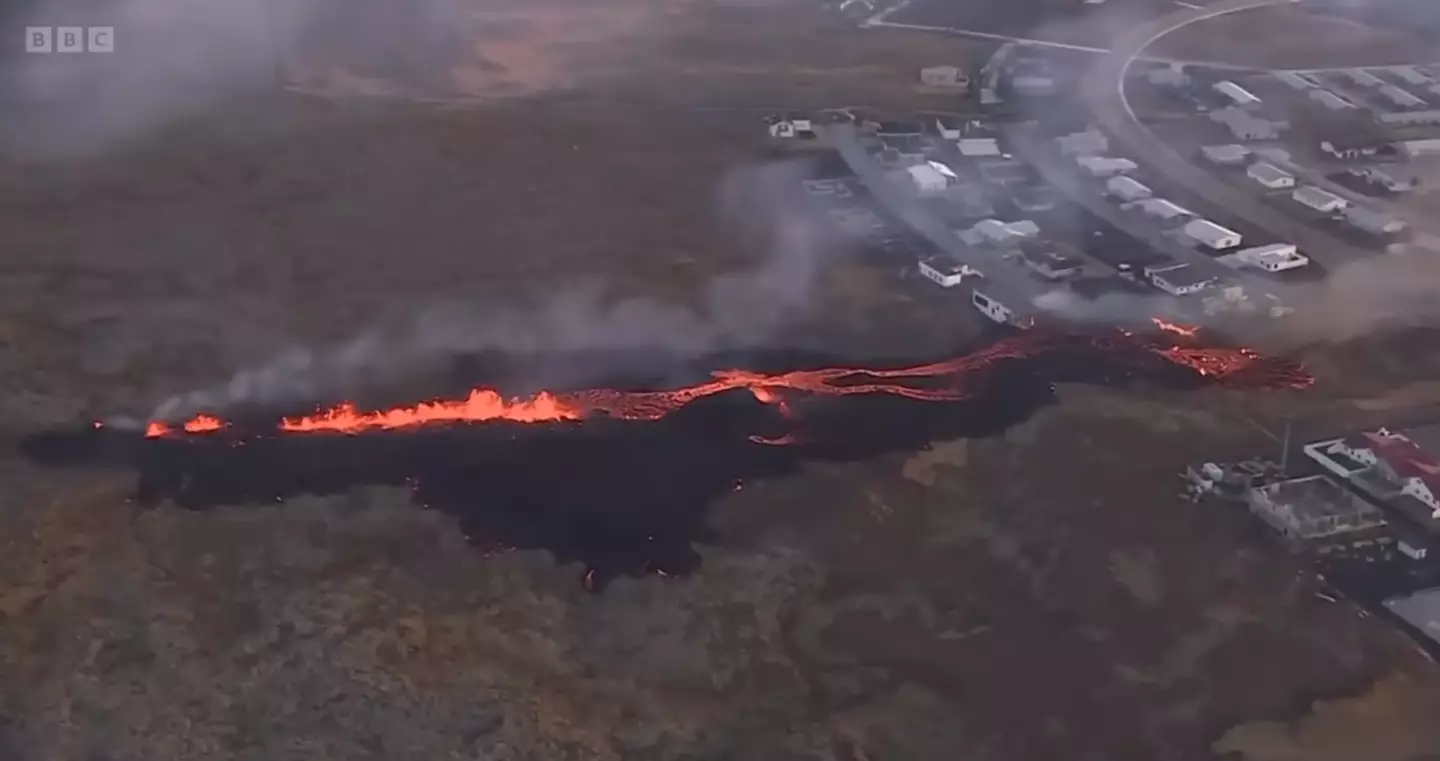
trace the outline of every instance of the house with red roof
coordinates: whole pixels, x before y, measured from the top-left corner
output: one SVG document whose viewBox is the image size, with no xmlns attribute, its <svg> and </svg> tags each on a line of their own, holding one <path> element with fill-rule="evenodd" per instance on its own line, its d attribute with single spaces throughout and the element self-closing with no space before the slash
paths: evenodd
<svg viewBox="0 0 1440 761">
<path fill-rule="evenodd" d="M 1335 445 L 1332 450 L 1373 468 L 1387 480 L 1397 485 L 1401 493 L 1413 497 L 1434 511 L 1433 517 L 1440 519 L 1440 460 L 1408 437 L 1382 428 L 1347 438 Z"/>
</svg>

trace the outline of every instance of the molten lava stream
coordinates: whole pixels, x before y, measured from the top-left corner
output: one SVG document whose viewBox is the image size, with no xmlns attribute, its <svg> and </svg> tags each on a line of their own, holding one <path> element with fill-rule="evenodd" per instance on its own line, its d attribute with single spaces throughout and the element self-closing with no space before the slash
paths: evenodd
<svg viewBox="0 0 1440 761">
<path fill-rule="evenodd" d="M 758 401 L 775 406 L 784 416 L 793 414 L 785 395 L 840 396 L 885 394 L 923 401 L 960 401 L 971 395 L 966 383 L 972 376 L 1000 362 L 1067 348 L 1083 347 L 1121 357 L 1138 347 L 1214 381 L 1259 367 L 1272 372 L 1263 382 L 1276 387 L 1304 388 L 1314 379 L 1297 366 L 1272 363 L 1250 349 L 1191 346 L 1157 342 L 1125 332 L 1087 337 L 1030 331 L 969 354 L 937 362 L 898 368 L 835 367 L 766 374 L 738 369 L 715 372 L 709 381 L 671 390 L 632 391 L 596 389 L 562 393 L 542 392 L 529 399 L 506 399 L 493 389 L 477 388 L 463 400 L 427 402 L 365 413 L 349 402 L 310 415 L 281 419 L 278 430 L 286 433 L 331 432 L 351 434 L 374 430 L 390 430 L 464 422 L 503 421 L 533 423 L 580 420 L 599 415 L 634 421 L 658 420 L 698 400 L 734 390 L 747 389 Z M 200 434 L 222 430 L 228 423 L 217 417 L 202 414 L 176 428 L 163 422 L 150 422 L 146 436 L 157 437 L 181 433 Z M 1154 323 L 1165 331 L 1192 341 L 1200 330 L 1155 318 Z M 779 440 L 765 440 L 761 443 L 783 443 Z"/>
</svg>

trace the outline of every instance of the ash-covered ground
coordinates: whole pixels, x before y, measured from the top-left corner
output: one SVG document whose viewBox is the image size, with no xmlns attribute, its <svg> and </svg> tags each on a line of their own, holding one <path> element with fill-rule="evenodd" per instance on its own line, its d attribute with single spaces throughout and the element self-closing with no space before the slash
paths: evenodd
<svg viewBox="0 0 1440 761">
<path fill-rule="evenodd" d="M 1440 376 L 1426 337 L 1409 334 L 1314 349 L 1306 357 L 1322 381 L 1311 391 L 1277 394 L 1060 387 L 1058 402 L 992 438 L 950 439 L 843 463 L 818 461 L 729 493 L 712 505 L 713 544 L 699 544 L 700 571 L 682 578 L 621 578 L 594 596 L 545 551 L 478 553 L 450 514 L 415 509 L 408 488 L 382 487 L 197 511 L 132 503 L 133 469 L 39 468 L 12 449 L 0 462 L 8 509 L 0 511 L 0 757 L 22 759 L 733 759 L 1202 759 L 1226 750 L 1245 758 L 1407 761 L 1434 747 L 1440 680 L 1397 633 L 1314 598 L 1295 564 L 1257 536 L 1243 516 L 1176 500 L 1176 471 L 1191 461 L 1251 454 L 1275 446 L 1260 430 L 1292 416 L 1299 437 L 1435 404 Z M 222 108 L 119 136 L 102 151 L 37 157 L 11 151 L 0 165 L 2 428 L 8 439 L 121 413 L 141 416 L 172 395 L 217 385 L 291 347 L 343 342 L 389 315 L 410 315 L 441 302 L 545 301 L 568 282 L 601 281 L 604 302 L 638 296 L 664 303 L 705 303 L 717 274 L 752 270 L 764 257 L 716 213 L 716 189 L 733 170 L 756 162 L 760 116 L 781 105 L 937 106 L 909 88 L 916 68 L 967 54 L 963 40 L 845 31 L 814 20 L 810 3 L 624 4 L 648 20 L 595 50 L 533 39 L 510 50 L 513 79 L 544 49 L 545 86 L 463 109 L 345 98 L 315 100 L 251 85 Z M 956 311 L 897 289 L 893 273 L 829 261 L 784 321 L 792 341 L 856 357 L 947 351 L 967 328 Z M 333 76 L 329 84 L 353 95 L 356 77 Z"/>
</svg>

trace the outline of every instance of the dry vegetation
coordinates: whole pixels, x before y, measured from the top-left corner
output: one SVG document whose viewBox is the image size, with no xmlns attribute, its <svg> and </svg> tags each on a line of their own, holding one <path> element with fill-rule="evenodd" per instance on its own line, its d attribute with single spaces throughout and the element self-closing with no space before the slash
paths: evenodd
<svg viewBox="0 0 1440 761">
<path fill-rule="evenodd" d="M 527 553 L 485 557 L 467 547 L 452 524 L 385 490 L 196 514 L 127 504 L 125 477 L 37 471 L 14 457 L 0 459 L 11 509 L 0 512 L 0 758 L 48 760 L 300 759 L 914 759 L 1205 758 L 1211 742 L 1237 723 L 1290 720 L 1315 697 L 1364 693 L 1378 676 L 1399 673 L 1432 685 L 1437 675 L 1389 630 L 1311 598 L 1290 561 L 1255 539 L 1242 516 L 1175 500 L 1173 473 L 1193 459 L 1250 453 L 1267 444 L 1241 417 L 1309 414 L 1317 427 L 1331 420 L 1340 391 L 1263 400 L 1218 394 L 1198 398 L 1065 389 L 1063 403 L 1003 437 L 845 467 L 819 468 L 792 480 L 748 485 L 718 510 L 722 538 L 694 579 L 623 581 L 601 598 L 582 593 L 572 570 Z M 685 301 L 715 272 L 743 266 L 749 255 L 714 218 L 713 189 L 727 171 L 757 158 L 758 113 L 779 104 L 934 105 L 909 93 L 918 65 L 968 56 L 958 40 L 839 30 L 792 5 L 710 4 L 662 9 L 583 67 L 597 78 L 535 96 L 440 110 L 403 103 L 268 97 L 146 139 L 98 160 L 0 164 L 0 361 L 4 362 L 3 428 L 9 436 L 119 408 L 143 408 L 166 392 L 213 380 L 292 341 L 347 335 L 376 317 L 442 300 L 547 292 L 559 282 L 595 275 L 619 291 Z M 1301 743 L 1395 735 L 1394 720 L 1418 743 L 1434 741 L 1435 690 L 1417 687 L 1375 722 L 1351 722 L 1352 710 L 1325 706 L 1288 735 L 1271 727 L 1234 730 L 1221 743 L 1252 761 L 1296 758 Z M 858 335 L 873 328 L 857 305 L 891 301 L 867 273 L 839 274 L 820 292 L 816 308 Z M 1395 377 L 1344 392 L 1368 398 L 1399 382 Z"/>
</svg>

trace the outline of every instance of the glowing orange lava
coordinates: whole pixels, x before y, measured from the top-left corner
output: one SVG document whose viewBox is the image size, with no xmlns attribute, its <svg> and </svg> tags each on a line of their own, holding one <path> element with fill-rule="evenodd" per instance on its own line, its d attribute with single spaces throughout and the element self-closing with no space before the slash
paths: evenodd
<svg viewBox="0 0 1440 761">
<path fill-rule="evenodd" d="M 1199 332 L 1199 327 L 1180 324 L 1165 320 L 1158 317 L 1152 317 L 1151 319 L 1155 326 L 1161 330 L 1187 338 L 1195 338 Z"/>
<path fill-rule="evenodd" d="M 784 395 L 794 393 L 821 396 L 884 394 L 925 401 L 958 401 L 969 397 L 968 379 L 997 362 L 1039 354 L 1075 344 L 1076 336 L 1029 331 L 967 355 L 929 364 L 892 368 L 841 367 L 766 373 L 738 369 L 715 372 L 709 381 L 676 389 L 643 391 L 596 389 L 560 393 L 542 392 L 528 399 L 507 399 L 493 389 L 475 388 L 464 400 L 434 401 L 376 411 L 363 411 L 347 402 L 306 416 L 282 419 L 278 430 L 290 433 L 323 432 L 354 434 L 375 430 L 394 430 L 441 424 L 496 421 L 532 423 L 580 420 L 598 416 L 637 421 L 658 420 L 702 398 L 742 389 L 789 416 L 791 410 Z M 1260 369 L 1268 374 L 1256 382 L 1276 388 L 1305 388 L 1314 380 L 1299 367 L 1269 362 L 1250 349 L 1164 344 L 1123 331 L 1090 340 L 1100 350 L 1142 349 L 1212 380 Z M 178 427 L 162 422 L 150 422 L 147 437 L 214 432 L 227 427 L 226 420 L 202 414 Z M 1155 319 L 1155 325 L 1186 339 L 1192 339 L 1199 329 Z M 789 444 L 789 436 L 776 439 L 755 438 L 758 444 Z"/>
</svg>

